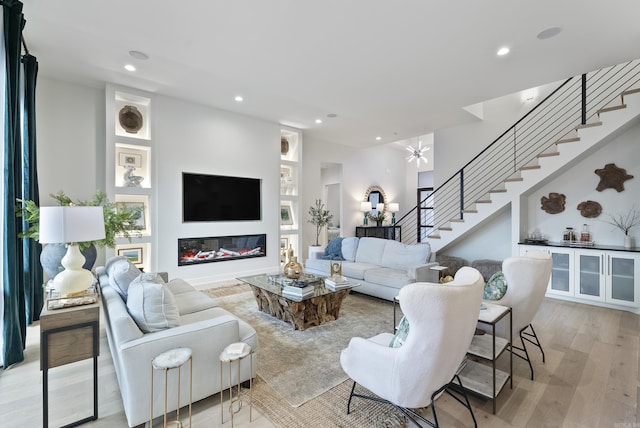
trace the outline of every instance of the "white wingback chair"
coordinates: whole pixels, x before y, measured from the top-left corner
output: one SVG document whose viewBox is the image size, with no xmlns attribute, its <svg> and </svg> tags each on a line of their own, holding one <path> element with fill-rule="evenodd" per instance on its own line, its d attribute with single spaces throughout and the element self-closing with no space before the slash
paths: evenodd
<svg viewBox="0 0 640 428">
<path fill-rule="evenodd" d="M 513 346 L 515 355 L 527 361 L 530 367 L 532 381 L 534 376 L 533 367 L 525 343 L 528 342 L 538 347 L 541 351 L 544 363 L 545 358 L 543 349 L 531 323 L 537 312 L 544 297 L 551 274 L 552 262 L 551 256 L 547 252 L 541 251 L 529 251 L 526 257 L 513 257 L 503 260 L 502 269 L 507 285 L 507 290 L 503 297 L 499 300 L 491 302 L 512 308 L 513 326 L 513 333 L 520 338 L 521 346 Z M 498 324 L 495 335 L 509 339 L 508 323 L 505 322 Z"/>
<path fill-rule="evenodd" d="M 402 287 L 399 293 L 400 306 L 409 323 L 409 331 L 403 346 L 396 348 L 389 347 L 393 334 L 383 333 L 368 339 L 357 337 L 352 338 L 347 348 L 342 351 L 340 361 L 344 370 L 354 381 L 347 408 L 349 414 L 352 397 L 357 397 L 390 403 L 399 409 L 419 427 L 414 417 L 432 423 L 410 409 L 431 406 L 437 427 L 434 398 L 444 390 L 453 395 L 447 388 L 455 379 L 462 387 L 457 371 L 467 352 L 473 337 L 481 305 L 484 281 L 481 275 L 475 268 L 464 267 L 457 272 L 453 281 L 446 284 L 424 283 L 419 282 Z M 377 397 L 353 393 L 357 383 L 374 393 Z M 475 417 L 465 394 L 466 405 L 457 396 L 453 396 L 468 408 L 475 422 Z"/>
</svg>

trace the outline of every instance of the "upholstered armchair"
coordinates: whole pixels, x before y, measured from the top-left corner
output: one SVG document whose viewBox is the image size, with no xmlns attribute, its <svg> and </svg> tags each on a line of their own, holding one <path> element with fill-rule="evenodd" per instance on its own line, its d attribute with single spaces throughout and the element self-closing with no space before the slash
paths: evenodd
<svg viewBox="0 0 640 428">
<path fill-rule="evenodd" d="M 513 257 L 505 259 L 502 265 L 502 269 L 507 285 L 507 291 L 500 300 L 492 300 L 491 302 L 512 308 L 513 326 L 513 333 L 520 338 L 520 346 L 513 345 L 514 355 L 528 362 L 531 372 L 531 381 L 534 377 L 534 372 L 526 343 L 530 343 L 539 348 L 544 364 L 545 358 L 544 351 L 532 325 L 533 320 L 543 300 L 551 274 L 552 260 L 549 254 L 543 251 L 532 251 L 527 253 L 527 257 Z M 508 323 L 504 322 L 496 325 L 496 335 L 505 338 L 509 338 Z"/>
<path fill-rule="evenodd" d="M 395 348 L 389 346 L 394 335 L 389 333 L 383 333 L 368 339 L 357 337 L 352 338 L 347 348 L 342 351 L 340 360 L 343 368 L 354 382 L 347 408 L 349 414 L 351 400 L 356 397 L 392 404 L 401 411 L 416 425 L 420 426 L 415 417 L 433 426 L 432 422 L 427 420 L 412 409 L 430 406 L 433 412 L 434 424 L 438 427 L 434 401 L 444 390 L 468 408 L 475 424 L 475 417 L 460 381 L 457 372 L 465 357 L 473 336 L 481 305 L 484 281 L 478 271 L 469 267 L 463 267 L 457 272 L 453 281 L 446 284 L 424 283 L 419 282 L 402 287 L 399 293 L 400 306 L 409 324 L 409 330 L 403 345 Z M 354 394 L 356 382 L 377 396 Z M 456 388 L 462 395 L 454 395 L 452 389 L 446 389 L 456 381 L 460 388 Z"/>
</svg>

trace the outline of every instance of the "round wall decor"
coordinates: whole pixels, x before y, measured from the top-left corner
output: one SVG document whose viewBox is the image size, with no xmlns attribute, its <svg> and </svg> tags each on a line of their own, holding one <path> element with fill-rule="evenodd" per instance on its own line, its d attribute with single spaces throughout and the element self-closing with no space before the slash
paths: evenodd
<svg viewBox="0 0 640 428">
<path fill-rule="evenodd" d="M 602 207 L 599 203 L 595 201 L 588 200 L 580 203 L 577 207 L 583 217 L 588 218 L 595 218 L 600 215 L 602 211 Z"/>
<path fill-rule="evenodd" d="M 565 207 L 565 202 L 566 198 L 564 194 L 554 192 L 550 192 L 549 197 L 543 196 L 541 199 L 541 209 L 550 214 L 556 214 L 564 211 Z"/>
<path fill-rule="evenodd" d="M 143 124 L 143 117 L 140 111 L 134 106 L 129 105 L 125 105 L 119 112 L 118 118 L 120 124 L 125 131 L 129 133 L 136 133 L 142 128 Z"/>
<path fill-rule="evenodd" d="M 288 153 L 289 149 L 289 144 L 288 140 L 284 137 L 281 137 L 281 155 L 285 155 Z"/>
</svg>

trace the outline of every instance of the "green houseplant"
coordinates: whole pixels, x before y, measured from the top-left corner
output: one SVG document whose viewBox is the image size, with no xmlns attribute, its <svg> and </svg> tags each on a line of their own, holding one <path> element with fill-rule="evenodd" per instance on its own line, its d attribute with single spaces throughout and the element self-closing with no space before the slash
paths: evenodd
<svg viewBox="0 0 640 428">
<path fill-rule="evenodd" d="M 333 216 L 328 210 L 324 209 L 324 205 L 320 199 L 315 200 L 315 206 L 311 206 L 309 210 L 310 219 L 307 221 L 316 227 L 316 237 L 315 246 L 319 246 L 319 236 L 322 229 L 325 226 L 332 220 Z"/>
<path fill-rule="evenodd" d="M 140 209 L 132 208 L 117 208 L 115 203 L 110 202 L 103 191 L 98 190 L 90 200 L 78 200 L 74 201 L 62 191 L 48 195 L 56 200 L 60 206 L 74 205 L 79 206 L 103 206 L 105 230 L 105 238 L 100 240 L 78 243 L 80 249 L 87 260 L 84 267 L 90 270 L 96 258 L 96 252 L 95 247 L 105 247 L 114 248 L 116 244 L 116 237 L 125 237 L 131 242 L 132 236 L 141 237 L 141 227 L 136 225 L 136 221 L 142 213 Z M 34 201 L 18 199 L 18 204 L 16 208 L 16 216 L 25 218 L 29 227 L 18 235 L 25 238 L 39 239 L 39 217 L 40 211 L 39 207 Z M 66 252 L 63 244 L 49 244 L 44 247 L 41 257 L 41 262 L 49 278 L 53 279 L 60 268 L 60 261 Z"/>
</svg>

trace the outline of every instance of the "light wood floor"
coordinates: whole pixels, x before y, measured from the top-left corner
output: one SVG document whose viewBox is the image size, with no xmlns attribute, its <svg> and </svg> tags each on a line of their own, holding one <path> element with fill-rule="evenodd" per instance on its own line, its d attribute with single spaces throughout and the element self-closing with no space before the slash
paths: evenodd
<svg viewBox="0 0 640 428">
<path fill-rule="evenodd" d="M 639 394 L 640 316 L 625 312 L 550 299 L 545 299 L 534 321 L 534 325 L 546 351 L 546 363 L 542 364 L 539 352 L 533 350 L 535 381 L 529 380 L 529 369 L 525 362 L 514 358 L 514 376 L 513 389 L 506 388 L 498 398 L 497 415 L 491 414 L 491 402 L 473 396 L 472 403 L 480 427 L 585 427 L 640 428 L 640 419 L 637 413 Z M 42 378 L 39 369 L 39 336 L 38 325 L 29 328 L 25 361 L 0 372 L 0 426 L 31 427 L 42 426 Z M 50 425 L 59 426 L 88 415 L 91 411 L 91 361 L 86 361 L 50 370 Z M 127 427 L 105 334 L 102 330 L 99 364 L 99 420 L 83 426 L 100 427 Z M 220 427 L 218 395 L 195 404 L 193 425 L 197 427 Z M 441 422 L 444 426 L 462 426 L 470 421 L 468 413 L 445 395 L 437 403 L 438 410 L 442 409 Z M 275 426 L 254 408 L 253 422 L 249 425 L 247 409 L 243 409 L 235 420 L 235 426 L 259 428 Z M 507 358 L 501 358 L 500 366 L 506 367 Z"/>
</svg>

